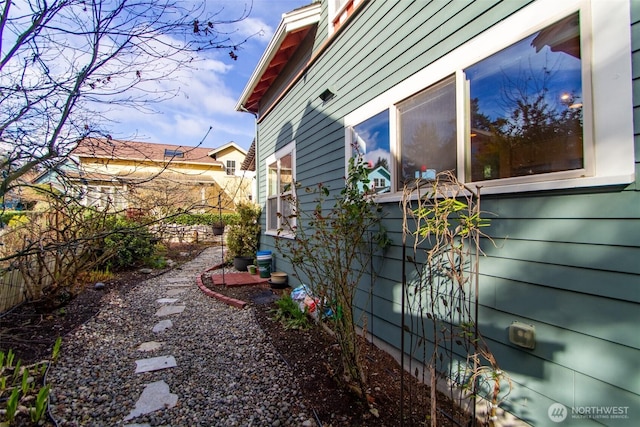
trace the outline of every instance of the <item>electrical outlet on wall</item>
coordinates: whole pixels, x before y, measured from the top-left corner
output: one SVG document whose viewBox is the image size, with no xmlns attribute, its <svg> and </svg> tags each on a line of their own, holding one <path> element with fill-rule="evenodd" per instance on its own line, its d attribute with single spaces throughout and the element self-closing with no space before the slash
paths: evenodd
<svg viewBox="0 0 640 427">
<path fill-rule="evenodd" d="M 513 321 L 509 328 L 509 341 L 514 344 L 524 348 L 531 349 L 535 348 L 535 326 L 516 321 Z"/>
</svg>

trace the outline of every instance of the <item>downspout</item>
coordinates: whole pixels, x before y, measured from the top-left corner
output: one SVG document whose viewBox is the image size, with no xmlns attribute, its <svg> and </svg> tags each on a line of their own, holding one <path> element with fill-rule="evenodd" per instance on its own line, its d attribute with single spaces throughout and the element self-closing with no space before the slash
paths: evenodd
<svg viewBox="0 0 640 427">
<path fill-rule="evenodd" d="M 240 110 L 252 114 L 254 117 L 254 131 L 255 153 L 254 155 L 255 159 L 255 187 L 256 203 L 259 196 L 259 174 L 258 153 L 259 155 L 258 146 L 258 114 L 246 109 L 244 105 L 240 105 Z"/>
<path fill-rule="evenodd" d="M 259 203 L 259 187 L 260 189 L 259 181 L 260 177 L 259 172 L 259 161 L 258 154 L 259 156 L 258 131 L 258 114 L 251 111 L 247 109 L 244 105 L 240 105 L 240 110 L 252 114 L 254 117 L 254 143 L 255 147 L 254 152 L 255 176 L 255 198 L 254 203 Z M 262 240 L 262 232 L 260 235 L 258 242 L 258 247 L 260 247 L 260 240 Z M 263 213 L 266 210 L 266 206 L 262 208 Z M 263 230 L 267 229 L 266 228 L 266 218 L 265 223 Z M 274 269 L 272 260 L 272 262 L 272 272 Z"/>
</svg>

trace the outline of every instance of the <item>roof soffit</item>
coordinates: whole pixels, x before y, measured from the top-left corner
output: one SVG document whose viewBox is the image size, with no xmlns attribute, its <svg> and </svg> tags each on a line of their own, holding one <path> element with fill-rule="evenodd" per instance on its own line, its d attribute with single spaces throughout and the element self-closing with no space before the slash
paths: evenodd
<svg viewBox="0 0 640 427">
<path fill-rule="evenodd" d="M 280 23 L 275 33 L 248 82 L 236 106 L 237 111 L 250 111 L 257 114 L 260 100 L 280 73 L 313 26 L 319 23 L 321 7 L 320 3 L 314 3 L 297 10 L 284 14 Z"/>
</svg>

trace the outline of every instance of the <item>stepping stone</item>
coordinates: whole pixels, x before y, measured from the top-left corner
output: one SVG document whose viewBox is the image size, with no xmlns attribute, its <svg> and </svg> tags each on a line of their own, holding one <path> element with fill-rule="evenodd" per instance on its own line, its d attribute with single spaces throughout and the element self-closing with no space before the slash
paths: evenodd
<svg viewBox="0 0 640 427">
<path fill-rule="evenodd" d="M 173 356 L 161 356 L 145 359 L 135 360 L 136 366 L 135 374 L 154 371 L 176 367 L 177 363 Z"/>
<path fill-rule="evenodd" d="M 190 283 L 194 280 L 193 279 L 189 277 L 180 277 L 176 278 L 167 278 L 166 281 L 170 283 L 167 284 L 173 284 L 188 283 L 186 282 Z"/>
<path fill-rule="evenodd" d="M 182 313 L 184 311 L 185 307 L 184 305 L 177 306 L 171 305 L 166 305 L 162 307 L 155 313 L 156 316 L 161 317 L 169 315 Z"/>
<path fill-rule="evenodd" d="M 174 407 L 177 403 L 178 395 L 170 393 L 169 386 L 163 381 L 157 381 L 146 386 L 137 402 L 136 401 L 135 408 L 124 419 L 125 422 L 141 415 L 147 414 L 161 409 Z"/>
<path fill-rule="evenodd" d="M 156 300 L 156 303 L 161 304 L 172 304 L 179 301 L 179 299 L 175 298 L 161 298 Z"/>
<path fill-rule="evenodd" d="M 188 282 L 190 283 L 170 283 L 166 284 L 167 288 L 167 289 L 180 288 L 188 288 L 194 286 L 195 280 L 194 283 Z"/>
<path fill-rule="evenodd" d="M 154 333 L 162 332 L 167 329 L 172 328 L 173 324 L 171 320 L 163 320 L 154 325 L 154 326 L 152 330 Z"/>
<path fill-rule="evenodd" d="M 166 293 L 168 297 L 171 297 L 179 295 L 187 291 L 185 290 L 187 289 L 179 288 L 170 288 Z"/>
<path fill-rule="evenodd" d="M 161 348 L 164 343 L 162 342 L 151 341 L 149 342 L 145 342 L 141 344 L 140 345 L 137 349 L 139 351 L 146 351 L 144 352 L 153 351 Z"/>
</svg>

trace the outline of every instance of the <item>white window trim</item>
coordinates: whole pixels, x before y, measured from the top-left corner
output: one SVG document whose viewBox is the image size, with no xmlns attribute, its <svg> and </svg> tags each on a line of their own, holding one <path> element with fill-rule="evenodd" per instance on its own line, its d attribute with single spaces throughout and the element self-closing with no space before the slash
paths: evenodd
<svg viewBox="0 0 640 427">
<path fill-rule="evenodd" d="M 343 6 L 336 10 L 334 4 L 334 0 L 328 0 L 328 35 L 331 36 L 336 30 L 334 23 L 335 18 L 343 14 L 347 8 L 349 1 L 346 1 Z M 363 0 L 353 0 L 353 9 L 354 11 Z M 341 17 L 340 24 L 338 28 L 342 26 L 349 16 L 345 15 Z"/>
<path fill-rule="evenodd" d="M 269 211 L 268 213 L 269 205 L 269 193 L 268 195 L 269 178 L 268 173 L 269 165 L 279 160 L 287 155 L 291 155 L 292 169 L 292 180 L 294 184 L 296 181 L 296 145 L 295 140 L 285 146 L 266 158 L 265 163 L 266 184 L 267 184 L 265 195 L 265 209 L 266 213 L 265 230 L 265 235 L 275 236 L 287 238 L 294 238 L 296 234 L 283 232 L 278 234 L 278 230 L 268 229 L 269 223 Z M 281 228 L 281 221 L 279 217 L 277 220 L 277 228 Z M 280 195 L 278 195 L 278 209 L 280 209 Z M 292 191 L 295 198 L 295 189 L 292 188 Z M 280 183 L 278 182 L 277 188 L 280 188 Z"/>
<path fill-rule="evenodd" d="M 228 159 L 230 160 L 226 160 L 225 165 L 225 171 L 227 176 L 235 176 L 236 174 L 236 164 L 237 164 L 236 160 L 232 159 Z M 230 163 L 231 162 L 233 162 L 233 166 L 231 168 Z M 230 171 L 228 170 L 233 169 L 233 173 L 228 172 Z"/>
<path fill-rule="evenodd" d="M 584 129 L 592 128 L 593 144 L 587 136 L 590 132 L 585 133 L 585 162 L 588 168 L 578 177 L 573 170 L 528 177 L 515 177 L 467 184 L 472 188 L 481 187 L 483 194 L 493 194 L 629 184 L 635 180 L 635 152 L 634 148 L 630 28 L 630 0 L 617 0 L 609 2 L 581 0 L 538 0 L 448 54 L 346 116 L 344 120 L 346 160 L 351 156 L 351 135 L 350 128 L 385 110 L 389 109 L 390 131 L 390 150 L 393 158 L 397 158 L 397 130 L 396 104 L 454 73 L 457 77 L 458 153 L 458 176 L 464 181 L 467 142 L 468 90 L 461 75 L 463 69 L 478 62 L 562 18 L 576 11 L 581 11 L 581 27 L 585 25 L 591 30 L 581 32 L 582 48 L 586 47 L 583 72 L 591 72 L 591 89 L 585 83 L 583 90 L 585 98 L 591 96 L 591 113 L 585 114 Z M 402 195 L 400 191 L 379 195 L 379 201 L 399 201 Z M 392 186 L 396 185 L 396 162 L 392 161 Z M 505 34 L 511 35 L 506 41 Z"/>
</svg>

